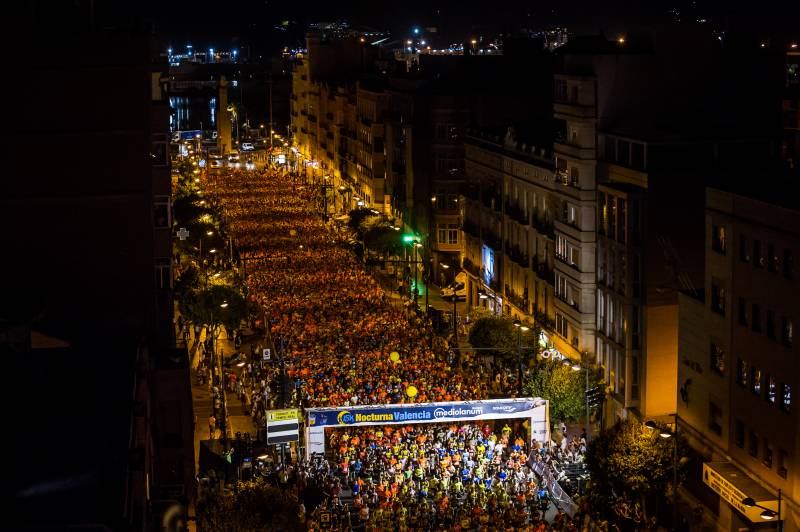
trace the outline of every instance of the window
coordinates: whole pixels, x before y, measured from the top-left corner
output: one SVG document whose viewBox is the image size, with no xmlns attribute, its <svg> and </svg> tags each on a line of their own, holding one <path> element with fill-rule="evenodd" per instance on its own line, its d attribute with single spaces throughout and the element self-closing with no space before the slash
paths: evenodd
<svg viewBox="0 0 800 532">
<path fill-rule="evenodd" d="M 608 201 L 608 208 L 610 212 L 609 218 L 608 235 L 610 238 L 615 239 L 617 238 L 616 229 L 617 221 L 616 198 L 609 196 Z"/>
<path fill-rule="evenodd" d="M 720 375 L 724 375 L 725 369 L 724 351 L 713 341 L 710 344 L 710 368 L 718 374 Z"/>
<path fill-rule="evenodd" d="M 778 258 L 775 252 L 775 246 L 772 244 L 768 244 L 767 249 L 767 270 L 772 273 L 776 273 L 778 268 Z"/>
<path fill-rule="evenodd" d="M 576 225 L 577 223 L 577 209 L 574 205 L 570 205 L 568 209 L 569 209 L 568 216 L 568 223 L 571 225 Z"/>
<path fill-rule="evenodd" d="M 605 192 L 599 192 L 599 208 L 600 220 L 598 230 L 599 234 L 605 234 L 607 229 L 608 218 L 607 197 Z"/>
<path fill-rule="evenodd" d="M 791 411 L 791 399 L 792 401 L 791 392 L 791 385 L 786 383 L 782 383 L 781 403 L 780 407 L 783 411 L 787 413 Z"/>
<path fill-rule="evenodd" d="M 791 319 L 785 316 L 781 317 L 781 339 L 783 344 L 788 347 L 792 347 L 793 337 L 793 325 Z"/>
<path fill-rule="evenodd" d="M 445 208 L 449 210 L 458 210 L 458 194 L 446 194 L 446 203 Z"/>
<path fill-rule="evenodd" d="M 564 337 L 568 337 L 568 322 L 563 316 L 556 312 L 556 331 L 560 336 Z"/>
<path fill-rule="evenodd" d="M 153 199 L 153 224 L 154 228 L 165 229 L 171 228 L 172 224 L 171 213 L 172 215 L 170 196 L 166 195 L 156 195 Z"/>
<path fill-rule="evenodd" d="M 556 239 L 556 246 L 555 253 L 556 257 L 562 259 L 566 257 L 567 253 L 567 241 L 562 236 L 558 235 Z"/>
<path fill-rule="evenodd" d="M 724 316 L 725 314 L 725 289 L 719 285 L 718 281 L 716 282 L 712 280 L 711 295 L 711 310 L 715 312 Z"/>
<path fill-rule="evenodd" d="M 738 320 L 740 325 L 747 326 L 747 306 L 743 297 L 739 297 L 738 302 Z"/>
<path fill-rule="evenodd" d="M 604 333 L 605 329 L 605 294 L 601 291 L 597 290 L 598 298 L 597 312 L 598 320 L 598 330 Z"/>
<path fill-rule="evenodd" d="M 764 258 L 762 254 L 761 248 L 761 244 L 760 240 L 753 240 L 753 265 L 760 268 L 764 266 Z"/>
<path fill-rule="evenodd" d="M 726 252 L 726 245 L 725 230 L 724 226 L 712 225 L 712 250 L 724 255 Z"/>
<path fill-rule="evenodd" d="M 768 309 L 766 312 L 766 333 L 769 338 L 775 340 L 775 318 L 774 311 Z"/>
<path fill-rule="evenodd" d="M 618 238 L 621 243 L 626 243 L 627 235 L 626 205 L 626 201 L 623 199 L 618 199 L 618 209 L 619 229 L 619 233 Z"/>
<path fill-rule="evenodd" d="M 773 463 L 773 450 L 771 445 L 768 439 L 764 437 L 763 463 L 766 467 L 771 468 Z"/>
<path fill-rule="evenodd" d="M 760 306 L 754 303 L 752 306 L 752 311 L 751 320 L 752 330 L 756 332 L 761 332 Z"/>
<path fill-rule="evenodd" d="M 155 288 L 158 290 L 170 290 L 172 287 L 171 258 L 155 258 Z"/>
<path fill-rule="evenodd" d="M 793 267 L 792 258 L 792 254 L 790 250 L 784 250 L 783 272 L 783 276 L 787 279 L 791 280 L 793 277 L 792 273 Z"/>
<path fill-rule="evenodd" d="M 740 241 L 739 250 L 740 260 L 746 263 L 750 261 L 750 256 L 748 252 L 747 238 L 743 235 L 740 235 Z"/>
<path fill-rule="evenodd" d="M 762 395 L 761 394 L 762 382 L 762 374 L 760 369 L 754 366 L 751 366 L 750 371 L 750 389 L 752 393 L 758 396 Z"/>
<path fill-rule="evenodd" d="M 748 380 L 748 370 L 747 365 L 742 359 L 738 358 L 737 361 L 737 383 L 742 386 L 747 386 Z"/>
<path fill-rule="evenodd" d="M 640 310 L 638 305 L 632 305 L 631 322 L 631 347 L 634 349 L 640 349 L 640 335 L 639 318 Z"/>
<path fill-rule="evenodd" d="M 771 375 L 767 375 L 765 380 L 766 384 L 766 398 L 769 403 L 775 404 L 776 400 L 777 390 L 777 384 L 775 378 Z"/>
<path fill-rule="evenodd" d="M 639 356 L 631 356 L 631 397 L 634 401 L 639 399 Z"/>
<path fill-rule="evenodd" d="M 778 475 L 783 478 L 787 478 L 788 474 L 788 454 L 784 449 L 779 449 L 778 456 L 778 461 L 777 468 Z"/>
<path fill-rule="evenodd" d="M 756 457 L 758 456 L 759 443 L 759 439 L 757 434 L 752 428 L 749 432 L 749 452 L 751 456 Z"/>
<path fill-rule="evenodd" d="M 709 401 L 709 423 L 708 425 L 710 430 L 720 436 L 722 432 L 722 424 L 721 426 L 723 412 L 721 407 L 713 401 Z"/>
<path fill-rule="evenodd" d="M 734 440 L 736 445 L 741 448 L 745 447 L 744 446 L 745 428 L 744 423 L 740 419 L 736 419 L 735 424 L 735 436 Z"/>
<path fill-rule="evenodd" d="M 574 187 L 578 187 L 579 185 L 579 179 L 580 175 L 579 170 L 577 167 L 571 167 L 570 170 L 570 185 Z"/>
<path fill-rule="evenodd" d="M 438 236 L 438 242 L 441 244 L 446 244 L 450 245 L 458 243 L 458 238 L 459 228 L 458 224 L 437 224 Z"/>
<path fill-rule="evenodd" d="M 580 252 L 578 248 L 573 246 L 569 246 L 569 264 L 577 268 L 580 258 Z"/>
</svg>

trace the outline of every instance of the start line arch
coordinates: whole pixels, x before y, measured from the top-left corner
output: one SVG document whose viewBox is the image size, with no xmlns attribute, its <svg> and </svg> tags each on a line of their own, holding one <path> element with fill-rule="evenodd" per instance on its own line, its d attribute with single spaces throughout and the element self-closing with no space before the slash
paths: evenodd
<svg viewBox="0 0 800 532">
<path fill-rule="evenodd" d="M 430 403 L 377 405 L 342 407 L 321 407 L 305 409 L 305 444 L 306 456 L 325 453 L 325 429 L 357 426 L 460 422 L 503 419 L 528 419 L 530 423 L 530 439 L 545 443 L 550 441 L 549 401 L 539 398 L 510 398 L 477 401 L 436 402 Z"/>
</svg>

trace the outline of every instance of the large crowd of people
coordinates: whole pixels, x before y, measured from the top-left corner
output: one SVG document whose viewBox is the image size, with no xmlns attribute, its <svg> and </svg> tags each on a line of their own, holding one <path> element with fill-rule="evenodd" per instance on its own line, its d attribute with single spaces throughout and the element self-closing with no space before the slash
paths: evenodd
<svg viewBox="0 0 800 532">
<path fill-rule="evenodd" d="M 486 399 L 489 391 L 509 387 L 514 374 L 488 370 L 478 364 L 454 367 L 445 353 L 433 351 L 431 323 L 407 307 L 395 305 L 347 246 L 347 237 L 313 210 L 314 187 L 280 171 L 254 172 L 234 171 L 204 176 L 204 193 L 219 206 L 236 246 L 250 299 L 264 312 L 250 318 L 263 320 L 269 333 L 262 346 L 251 346 L 251 357 L 229 371 L 223 385 L 238 396 L 246 410 L 261 424 L 267 409 L 292 406 L 306 407 Z M 498 530 L 515 528 L 519 530 L 585 529 L 551 503 L 543 479 L 534 471 L 533 462 L 580 461 L 586 440 L 574 438 L 558 448 L 528 440 L 522 424 L 495 432 L 488 424 L 353 427 L 329 433 L 330 456 L 316 456 L 297 465 L 283 464 L 273 471 L 280 484 L 295 490 L 300 498 L 312 487 L 325 494 L 308 508 L 307 521 L 311 528 L 318 526 L 321 511 L 332 512 L 341 527 L 365 530 Z M 268 344 L 277 350 L 268 363 L 257 362 L 257 351 Z"/>
<path fill-rule="evenodd" d="M 294 385 L 293 395 L 296 404 L 303 406 L 322 406 L 463 400 L 486 398 L 487 387 L 483 379 L 473 378 L 450 366 L 444 353 L 434 353 L 430 347 L 433 330 L 424 318 L 393 305 L 376 281 L 363 268 L 347 245 L 345 235 L 333 231 L 313 209 L 311 200 L 316 190 L 297 178 L 272 170 L 265 175 L 252 172 L 234 172 L 208 175 L 203 185 L 207 194 L 220 206 L 242 261 L 250 296 L 266 311 L 272 339 L 279 352 L 275 356 L 284 366 L 287 377 Z M 256 399 L 263 396 L 263 391 L 257 386 L 251 392 Z M 411 385 L 417 393 L 407 393 Z M 253 379 L 256 386 L 263 379 Z"/>
</svg>

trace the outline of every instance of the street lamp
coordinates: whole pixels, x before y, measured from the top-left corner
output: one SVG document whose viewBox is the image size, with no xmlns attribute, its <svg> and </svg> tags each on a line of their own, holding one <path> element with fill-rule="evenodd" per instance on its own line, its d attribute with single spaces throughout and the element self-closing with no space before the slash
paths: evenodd
<svg viewBox="0 0 800 532">
<path fill-rule="evenodd" d="M 517 347 L 518 369 L 518 396 L 522 397 L 523 389 L 523 385 L 522 381 L 523 377 L 522 354 L 521 335 L 523 331 L 528 331 L 529 327 L 525 325 L 518 319 L 517 319 L 512 323 L 517 330 Z"/>
<path fill-rule="evenodd" d="M 678 440 L 677 442 L 678 424 L 678 416 L 677 412 L 670 415 L 675 419 L 675 427 L 673 431 L 661 428 L 652 420 L 648 420 L 644 425 L 650 430 L 659 430 L 659 436 L 665 439 L 672 438 L 673 442 L 673 491 L 672 495 L 673 499 L 673 528 L 677 528 L 678 515 L 677 504 L 677 498 L 678 476 L 677 469 L 678 463 L 677 450 Z"/>
<path fill-rule="evenodd" d="M 757 507 L 763 510 L 760 514 L 761 518 L 765 520 L 770 521 L 777 518 L 778 522 L 777 527 L 778 532 L 782 531 L 781 507 L 782 495 L 782 490 L 778 488 L 778 506 L 777 512 L 756 503 L 755 499 L 748 497 L 741 501 L 744 506 L 751 507 Z"/>
</svg>

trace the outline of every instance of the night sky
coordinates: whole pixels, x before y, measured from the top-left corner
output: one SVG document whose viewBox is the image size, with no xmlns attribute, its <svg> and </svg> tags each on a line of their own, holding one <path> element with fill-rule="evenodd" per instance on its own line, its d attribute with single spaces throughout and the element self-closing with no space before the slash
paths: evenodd
<svg viewBox="0 0 800 532">
<path fill-rule="evenodd" d="M 798 25 L 791 23 L 800 19 L 800 2 L 773 0 L 754 2 L 715 0 L 656 0 L 648 1 L 618 0 L 607 2 L 582 0 L 496 1 L 480 0 L 440 0 L 431 2 L 333 1 L 290 2 L 271 0 L 233 0 L 223 3 L 210 0 L 175 0 L 167 3 L 159 3 L 150 16 L 159 34 L 176 46 L 183 42 L 193 41 L 195 48 L 247 43 L 259 48 L 268 49 L 280 44 L 299 43 L 305 29 L 310 22 L 347 20 L 352 23 L 390 31 L 399 38 L 404 37 L 412 26 L 437 27 L 443 39 L 461 40 L 466 33 L 494 36 L 502 32 L 517 32 L 523 29 L 537 29 L 551 25 L 565 25 L 572 31 L 579 33 L 606 33 L 610 35 L 639 24 L 656 24 L 674 22 L 679 15 L 682 22 L 706 19 L 713 30 L 754 33 L 756 37 L 797 37 Z"/>
</svg>

